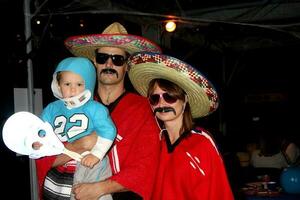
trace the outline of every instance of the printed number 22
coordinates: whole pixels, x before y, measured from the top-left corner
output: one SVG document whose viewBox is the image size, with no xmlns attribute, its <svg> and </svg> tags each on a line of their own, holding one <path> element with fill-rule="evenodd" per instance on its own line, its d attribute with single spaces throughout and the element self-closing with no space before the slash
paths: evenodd
<svg viewBox="0 0 300 200">
<path fill-rule="evenodd" d="M 55 119 L 54 124 L 55 127 L 54 132 L 62 137 L 66 136 L 64 135 L 66 134 L 68 138 L 71 138 L 85 131 L 87 131 L 86 130 L 88 126 L 88 118 L 83 114 L 75 114 L 68 119 L 64 116 L 60 116 Z M 72 126 L 69 126 L 68 130 L 64 130 L 66 129 L 66 124 L 68 123 Z"/>
</svg>

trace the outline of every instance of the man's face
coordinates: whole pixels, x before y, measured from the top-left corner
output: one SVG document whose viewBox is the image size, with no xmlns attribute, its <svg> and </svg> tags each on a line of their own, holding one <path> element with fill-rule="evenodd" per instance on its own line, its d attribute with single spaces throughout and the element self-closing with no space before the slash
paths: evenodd
<svg viewBox="0 0 300 200">
<path fill-rule="evenodd" d="M 127 59 L 125 51 L 122 49 L 114 47 L 103 47 L 98 49 L 94 60 L 94 63 L 97 69 L 97 75 L 99 84 L 106 85 L 114 85 L 124 81 L 125 74 L 127 70 L 126 58 Z"/>
</svg>

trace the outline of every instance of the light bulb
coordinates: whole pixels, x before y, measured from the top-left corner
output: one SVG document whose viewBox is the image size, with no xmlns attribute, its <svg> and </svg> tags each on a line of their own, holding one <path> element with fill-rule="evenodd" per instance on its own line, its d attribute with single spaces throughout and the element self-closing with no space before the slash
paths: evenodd
<svg viewBox="0 0 300 200">
<path fill-rule="evenodd" d="M 168 21 L 165 26 L 166 31 L 171 32 L 173 32 L 176 28 L 176 23 L 173 21 Z"/>
</svg>

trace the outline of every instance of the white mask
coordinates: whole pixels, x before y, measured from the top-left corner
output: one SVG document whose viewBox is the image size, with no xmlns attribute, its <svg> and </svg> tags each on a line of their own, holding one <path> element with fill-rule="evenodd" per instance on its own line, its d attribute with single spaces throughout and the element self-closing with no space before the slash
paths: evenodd
<svg viewBox="0 0 300 200">
<path fill-rule="evenodd" d="M 40 118 L 29 112 L 23 111 L 14 114 L 8 118 L 3 127 L 3 131 L 2 132 L 3 136 L 3 140 L 6 146 L 11 150 L 19 154 L 25 155 L 29 155 L 29 157 L 35 159 L 46 156 L 57 155 L 62 153 L 64 149 L 64 145 L 62 143 L 53 131 L 52 126 L 47 122 L 43 122 Z M 38 142 L 43 145 L 37 150 L 33 149 L 32 145 L 34 142 Z M 38 134 L 42 132 L 44 136 L 42 137 Z"/>
</svg>

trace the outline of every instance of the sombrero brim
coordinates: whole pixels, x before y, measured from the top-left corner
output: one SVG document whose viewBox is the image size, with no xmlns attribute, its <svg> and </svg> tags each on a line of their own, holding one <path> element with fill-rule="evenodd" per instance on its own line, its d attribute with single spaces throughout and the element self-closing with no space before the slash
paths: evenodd
<svg viewBox="0 0 300 200">
<path fill-rule="evenodd" d="M 187 94 L 193 117 L 195 118 L 202 117 L 208 115 L 217 109 L 218 105 L 218 98 L 217 93 L 211 83 L 198 71 L 194 68 L 178 59 L 166 55 L 151 53 L 147 53 L 146 52 L 134 54 L 129 60 L 129 71 L 128 75 L 135 89 L 143 96 L 147 96 L 147 92 L 149 84 L 151 80 L 160 78 L 168 80 L 175 83 L 183 89 Z"/>
<path fill-rule="evenodd" d="M 130 54 L 137 52 L 146 51 L 158 53 L 161 53 L 161 48 L 153 42 L 143 37 L 127 34 L 90 34 L 92 35 L 74 36 L 70 37 L 66 39 L 64 43 L 66 47 L 73 55 L 78 56 L 82 56 L 87 57 L 92 60 L 94 59 L 95 55 L 95 50 L 101 47 L 117 47 L 123 49 Z"/>
</svg>

